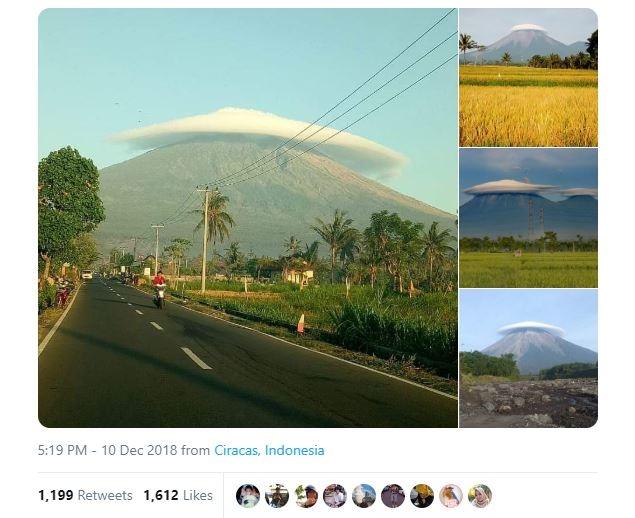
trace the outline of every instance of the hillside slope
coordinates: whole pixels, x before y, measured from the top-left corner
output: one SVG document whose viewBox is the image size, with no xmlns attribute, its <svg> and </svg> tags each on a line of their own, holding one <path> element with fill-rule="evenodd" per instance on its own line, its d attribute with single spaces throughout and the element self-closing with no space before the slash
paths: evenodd
<svg viewBox="0 0 635 518">
<path fill-rule="evenodd" d="M 317 217 L 329 219 L 336 208 L 346 210 L 358 229 L 366 228 L 371 213 L 385 209 L 406 218 L 427 224 L 437 220 L 443 228 L 455 229 L 453 215 L 394 191 L 384 185 L 362 176 L 321 154 L 310 152 L 276 170 L 243 183 L 220 188 L 230 199 L 228 210 L 236 222 L 229 239 L 239 242 L 243 251 L 276 256 L 283 252 L 283 241 L 292 234 L 305 243 L 319 238 L 310 228 Z M 101 195 L 106 208 L 106 220 L 100 225 L 97 235 L 101 247 L 105 249 L 133 236 L 147 234 L 151 223 L 160 221 L 175 211 L 186 196 L 196 185 L 209 183 L 212 188 L 216 179 L 241 169 L 275 148 L 279 141 L 269 137 L 238 136 L 222 137 L 161 147 L 124 162 L 105 168 L 101 172 Z M 192 231 L 197 221 L 196 216 L 185 213 L 183 221 L 168 225 L 161 234 L 162 245 L 175 237 L 192 238 Z M 265 165 L 262 170 L 272 169 L 276 161 L 280 164 L 295 154 L 295 150 Z M 153 239 L 138 245 L 141 252 L 153 251 Z M 192 197 L 192 209 L 200 206 Z M 246 176 L 252 176 L 259 171 L 253 171 Z"/>
</svg>

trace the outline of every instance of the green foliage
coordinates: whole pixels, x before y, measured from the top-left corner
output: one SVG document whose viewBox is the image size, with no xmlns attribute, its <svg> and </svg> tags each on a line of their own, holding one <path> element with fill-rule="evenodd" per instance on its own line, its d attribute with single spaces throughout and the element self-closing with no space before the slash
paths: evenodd
<svg viewBox="0 0 635 518">
<path fill-rule="evenodd" d="M 92 234 L 85 233 L 71 240 L 67 247 L 61 253 L 58 259 L 63 262 L 67 262 L 76 266 L 79 270 L 87 269 L 100 258 L 96 242 Z"/>
<path fill-rule="evenodd" d="M 249 290 L 254 293 L 269 292 L 271 297 L 229 296 L 218 293 L 208 292 L 203 300 L 217 309 L 240 314 L 271 324 L 292 327 L 296 325 L 301 314 L 305 314 L 307 328 L 324 332 L 336 343 L 351 349 L 370 352 L 383 357 L 414 357 L 415 363 L 443 375 L 456 376 L 457 340 L 456 336 L 457 300 L 456 293 L 441 293 L 421 294 L 413 298 L 393 292 L 390 288 L 389 284 L 378 281 L 376 288 L 353 286 L 347 300 L 345 287 L 341 284 L 313 286 L 300 290 L 297 285 L 287 283 L 269 284 L 249 284 Z M 239 282 L 213 281 L 210 289 L 243 292 L 244 286 Z M 199 287 L 193 285 L 188 295 L 197 301 L 202 299 L 195 290 Z"/>
<path fill-rule="evenodd" d="M 515 360 L 512 354 L 508 354 L 498 357 L 487 355 L 477 351 L 471 352 L 460 352 L 460 366 L 461 374 L 470 374 L 476 376 L 482 376 L 487 375 L 514 378 L 519 378 L 519 372 Z"/>
<path fill-rule="evenodd" d="M 223 195 L 217 190 L 209 193 L 207 199 L 207 241 L 211 241 L 214 246 L 218 242 L 222 243 L 229 235 L 230 229 L 234 224 L 233 218 L 226 210 L 229 200 L 227 196 Z M 204 228 L 205 224 L 205 200 L 202 209 L 198 209 L 192 212 L 198 215 L 201 219 L 195 227 L 194 232 Z"/>
<path fill-rule="evenodd" d="M 544 253 L 524 252 L 518 257 L 510 251 L 506 253 L 486 252 L 460 252 L 460 280 L 462 288 L 484 287 L 505 288 L 518 288 L 522 287 L 535 288 L 570 288 L 597 287 L 598 281 L 598 252 L 550 252 Z"/>
<path fill-rule="evenodd" d="M 578 363 L 562 364 L 546 369 L 541 370 L 538 377 L 543 380 L 565 379 L 580 378 L 598 378 L 598 367 L 597 363 Z"/>
<path fill-rule="evenodd" d="M 368 353 L 391 356 L 414 357 L 417 364 L 424 366 L 442 375 L 454 376 L 456 372 L 457 330 L 455 323 L 433 318 L 422 311 L 421 315 L 405 317 L 393 308 L 346 302 L 340 308 L 331 311 L 331 317 L 335 326 L 335 332 L 340 344 L 348 348 Z"/>
<path fill-rule="evenodd" d="M 55 302 L 56 292 L 56 286 L 46 283 L 41 290 L 38 290 L 38 314 L 42 313 L 46 309 L 53 306 Z"/>
<path fill-rule="evenodd" d="M 41 256 L 52 257 L 62 252 L 72 240 L 83 234 L 90 232 L 104 219 L 104 208 L 98 194 L 99 188 L 99 173 L 92 160 L 82 157 L 77 150 L 67 147 L 52 152 L 38 163 L 38 250 Z"/>
</svg>

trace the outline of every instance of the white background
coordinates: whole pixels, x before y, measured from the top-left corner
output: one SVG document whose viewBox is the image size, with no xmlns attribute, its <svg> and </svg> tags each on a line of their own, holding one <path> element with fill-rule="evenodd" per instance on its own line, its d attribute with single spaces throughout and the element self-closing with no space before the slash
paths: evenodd
<svg viewBox="0 0 635 518">
<path fill-rule="evenodd" d="M 2 323 L 1 357 L 2 437 L 0 512 L 7 516 L 24 516 L 36 513 L 49 516 L 132 516 L 136 514 L 206 516 L 219 516 L 212 508 L 125 507 L 90 505 L 85 509 L 39 504 L 37 492 L 40 488 L 67 486 L 68 476 L 83 486 L 129 488 L 158 484 L 162 487 L 208 485 L 222 491 L 222 481 L 213 473 L 236 472 L 250 475 L 228 475 L 228 480 L 253 481 L 284 482 L 291 488 L 300 483 L 340 482 L 350 491 L 358 483 L 371 481 L 377 490 L 393 479 L 409 491 L 411 483 L 430 483 L 437 492 L 440 483 L 456 482 L 465 490 L 473 482 L 486 482 L 494 491 L 492 506 L 480 511 L 464 504 L 452 511 L 433 504 L 434 514 L 487 512 L 490 516 L 555 516 L 558 512 L 582 518 L 613 510 L 619 516 L 633 515 L 632 435 L 633 338 L 630 329 L 634 311 L 632 288 L 633 252 L 633 91 L 632 7 L 605 2 L 587 3 L 561 2 L 543 7 L 593 7 L 598 14 L 601 34 L 599 191 L 600 209 L 600 419 L 593 429 L 465 430 L 268 430 L 182 429 L 154 430 L 47 430 L 37 423 L 35 273 L 37 127 L 37 14 L 45 7 L 99 6 L 99 2 L 35 2 L 3 6 L 0 35 L 2 54 L 2 170 L 3 176 L 1 269 L 4 279 L 0 296 Z M 41 458 L 36 455 L 38 443 L 88 443 L 92 444 L 161 442 L 212 445 L 216 443 L 308 445 L 318 443 L 328 449 L 328 455 L 322 459 L 170 458 Z M 541 7 L 540 3 L 491 2 L 363 2 L 321 1 L 318 6 L 398 6 Z M 388 510 L 378 502 L 369 512 L 399 513 L 412 506 L 406 500 L 404 509 Z M 350 514 L 363 511 L 349 505 L 330 512 Z M 170 6 L 168 2 L 134 2 L 138 6 Z M 189 1 L 186 6 L 213 6 L 213 2 Z M 266 6 L 299 6 L 299 2 L 286 1 Z M 130 6 L 131 2 L 113 1 L 107 7 Z M 93 472 L 62 475 L 43 472 Z M 295 511 L 293 502 L 279 512 Z M 265 5 L 254 1 L 243 5 Z M 230 496 L 236 489 L 225 488 Z"/>
</svg>

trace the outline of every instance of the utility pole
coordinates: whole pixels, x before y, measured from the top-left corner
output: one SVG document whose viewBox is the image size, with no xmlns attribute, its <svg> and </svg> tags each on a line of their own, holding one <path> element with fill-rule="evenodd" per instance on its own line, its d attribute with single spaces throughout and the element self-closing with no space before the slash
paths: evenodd
<svg viewBox="0 0 635 518">
<path fill-rule="evenodd" d="M 155 276 L 157 275 L 158 271 L 158 256 L 159 234 L 159 229 L 164 228 L 164 225 L 160 224 L 155 224 L 157 225 L 151 225 L 151 228 L 154 228 L 156 231 L 155 252 Z"/>
<path fill-rule="evenodd" d="M 209 191 L 209 187 L 207 186 L 203 189 L 197 189 L 198 192 L 204 192 L 204 221 L 203 244 L 202 269 L 201 280 L 201 293 L 205 295 L 206 285 L 206 270 L 207 248 L 208 226 L 208 211 Z"/>
<path fill-rule="evenodd" d="M 137 261 L 137 253 L 136 255 L 137 248 L 137 241 L 138 237 L 134 236 L 132 239 L 134 243 L 133 248 L 133 261 Z"/>
<path fill-rule="evenodd" d="M 533 200 L 529 198 L 528 205 L 528 236 L 529 240 L 531 240 L 533 236 Z"/>
</svg>

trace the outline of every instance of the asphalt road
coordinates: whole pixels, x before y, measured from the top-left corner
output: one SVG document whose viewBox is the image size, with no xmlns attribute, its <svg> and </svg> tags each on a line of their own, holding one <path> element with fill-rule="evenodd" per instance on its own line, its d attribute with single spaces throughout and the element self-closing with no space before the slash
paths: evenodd
<svg viewBox="0 0 635 518">
<path fill-rule="evenodd" d="M 68 314 L 39 357 L 39 420 L 46 427 L 455 427 L 457 423 L 457 400 L 423 388 L 353 365 L 170 303 L 163 312 L 154 306 L 150 296 L 129 286 L 97 278 L 83 284 Z"/>
</svg>

